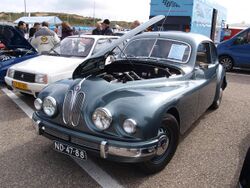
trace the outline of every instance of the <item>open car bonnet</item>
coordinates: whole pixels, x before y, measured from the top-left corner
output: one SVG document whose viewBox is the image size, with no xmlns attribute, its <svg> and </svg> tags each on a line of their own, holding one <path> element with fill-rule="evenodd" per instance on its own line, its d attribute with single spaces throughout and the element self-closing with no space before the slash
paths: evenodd
<svg viewBox="0 0 250 188">
<path fill-rule="evenodd" d="M 8 25 L 0 25 L 0 41 L 10 50 L 14 50 L 18 48 L 22 48 L 28 50 L 32 50 L 30 51 L 36 52 L 36 51 L 28 41 L 12 26 Z"/>
<path fill-rule="evenodd" d="M 125 41 L 131 38 L 137 34 L 144 31 L 145 30 L 149 27 L 165 18 L 165 16 L 161 15 L 157 16 L 152 18 L 148 21 L 132 30 L 128 32 L 120 38 L 111 43 L 111 44 L 104 49 L 95 54 L 87 59 L 76 68 L 73 74 L 73 79 L 80 78 L 82 78 L 104 67 L 105 65 L 105 61 L 107 57 L 113 49 L 121 44 Z"/>
</svg>

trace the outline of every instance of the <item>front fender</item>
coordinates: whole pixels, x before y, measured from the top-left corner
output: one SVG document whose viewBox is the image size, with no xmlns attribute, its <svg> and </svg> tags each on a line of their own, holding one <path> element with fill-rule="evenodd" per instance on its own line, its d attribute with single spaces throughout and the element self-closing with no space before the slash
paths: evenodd
<svg viewBox="0 0 250 188">
<path fill-rule="evenodd" d="M 167 99 L 163 98 L 161 99 L 154 96 L 141 96 L 137 98 L 137 97 L 127 99 L 119 100 L 115 100 L 105 105 L 105 108 L 109 109 L 113 115 L 114 121 L 115 126 L 117 131 L 124 135 L 124 131 L 122 130 L 122 126 L 123 122 L 127 119 L 132 119 L 136 121 L 138 130 L 133 136 L 135 138 L 145 140 L 153 138 L 157 136 L 159 128 L 161 127 L 162 119 L 166 113 L 171 107 L 175 106 L 175 99 Z"/>
</svg>

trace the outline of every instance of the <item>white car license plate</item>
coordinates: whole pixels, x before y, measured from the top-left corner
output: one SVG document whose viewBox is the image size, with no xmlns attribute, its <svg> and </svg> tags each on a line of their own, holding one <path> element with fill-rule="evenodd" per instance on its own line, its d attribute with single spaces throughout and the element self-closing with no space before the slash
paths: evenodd
<svg viewBox="0 0 250 188">
<path fill-rule="evenodd" d="M 87 155 L 85 151 L 83 150 L 78 149 L 69 145 L 56 141 L 54 141 L 54 148 L 55 150 L 68 155 L 76 157 L 83 160 L 87 160 Z"/>
</svg>

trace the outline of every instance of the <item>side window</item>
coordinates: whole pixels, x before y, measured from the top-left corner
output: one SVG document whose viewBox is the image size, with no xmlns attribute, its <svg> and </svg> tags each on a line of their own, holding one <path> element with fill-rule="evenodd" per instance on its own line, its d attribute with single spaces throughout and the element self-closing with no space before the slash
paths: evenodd
<svg viewBox="0 0 250 188">
<path fill-rule="evenodd" d="M 216 63 L 216 62 L 218 59 L 217 50 L 214 44 L 212 43 L 210 43 L 211 51 L 211 59 L 212 63 Z"/>
<path fill-rule="evenodd" d="M 196 60 L 196 64 L 209 64 L 211 63 L 210 58 L 210 47 L 209 43 L 201 43 L 198 48 Z"/>
<path fill-rule="evenodd" d="M 246 31 L 237 36 L 234 42 L 234 45 L 239 45 L 250 44 L 250 32 L 248 31 Z"/>
</svg>

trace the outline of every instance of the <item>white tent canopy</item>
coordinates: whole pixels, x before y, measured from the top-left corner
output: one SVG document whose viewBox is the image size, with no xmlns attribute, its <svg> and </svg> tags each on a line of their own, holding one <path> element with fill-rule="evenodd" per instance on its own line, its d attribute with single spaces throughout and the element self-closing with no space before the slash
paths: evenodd
<svg viewBox="0 0 250 188">
<path fill-rule="evenodd" d="M 36 16 L 32 17 L 21 17 L 15 21 L 13 22 L 17 24 L 19 21 L 23 21 L 28 24 L 34 24 L 36 22 L 41 23 L 45 21 L 46 22 L 47 22 L 52 25 L 60 24 L 63 22 L 56 16 Z"/>
</svg>

